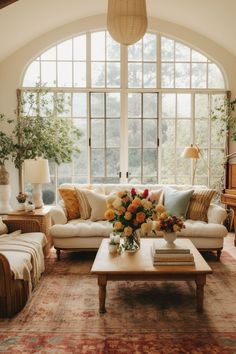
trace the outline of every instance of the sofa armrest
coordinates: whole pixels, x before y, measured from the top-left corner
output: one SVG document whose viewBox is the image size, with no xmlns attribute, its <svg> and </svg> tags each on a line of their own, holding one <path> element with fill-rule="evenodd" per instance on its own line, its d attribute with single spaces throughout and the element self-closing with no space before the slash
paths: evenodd
<svg viewBox="0 0 236 354">
<path fill-rule="evenodd" d="M 223 223 L 227 216 L 227 213 L 225 209 L 218 205 L 214 204 L 210 204 L 207 215 L 208 219 L 208 223 L 223 224 Z"/>
<path fill-rule="evenodd" d="M 52 220 L 52 224 L 66 224 L 67 222 L 67 218 L 63 209 L 61 205 L 57 205 L 53 207 L 52 207 L 50 211 L 51 218 Z"/>
</svg>

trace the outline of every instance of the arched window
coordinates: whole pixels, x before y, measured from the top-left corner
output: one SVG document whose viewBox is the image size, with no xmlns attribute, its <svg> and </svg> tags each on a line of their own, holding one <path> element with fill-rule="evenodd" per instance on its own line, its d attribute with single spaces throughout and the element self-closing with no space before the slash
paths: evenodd
<svg viewBox="0 0 236 354">
<path fill-rule="evenodd" d="M 51 88 L 53 92 L 64 91 L 71 99 L 70 116 L 81 130 L 82 138 L 78 141 L 82 153 L 69 164 L 62 165 L 52 170 L 54 188 L 63 182 L 94 183 L 105 183 L 122 181 L 156 183 L 191 183 L 191 161 L 180 157 L 184 147 L 193 143 L 199 146 L 204 157 L 198 161 L 195 182 L 213 186 L 222 174 L 221 163 L 224 152 L 224 139 L 217 137 L 220 127 L 209 118 L 213 107 L 223 101 L 226 91 L 224 78 L 221 69 L 208 57 L 187 45 L 166 36 L 155 33 L 148 33 L 137 43 L 129 47 L 121 46 L 112 39 L 107 31 L 103 30 L 80 35 L 53 46 L 31 62 L 25 73 L 22 84 L 22 92 L 26 88 L 34 88 L 36 81 Z"/>
</svg>

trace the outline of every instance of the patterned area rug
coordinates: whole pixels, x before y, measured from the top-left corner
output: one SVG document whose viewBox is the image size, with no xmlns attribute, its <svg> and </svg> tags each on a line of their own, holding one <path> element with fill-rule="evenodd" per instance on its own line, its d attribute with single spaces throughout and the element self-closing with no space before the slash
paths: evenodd
<svg viewBox="0 0 236 354">
<path fill-rule="evenodd" d="M 227 253 L 223 251 L 220 263 L 210 254 L 204 256 L 213 270 L 213 274 L 208 276 L 205 288 L 204 313 L 200 314 L 195 311 L 195 282 L 108 282 L 106 303 L 107 313 L 102 315 L 98 313 L 98 289 L 96 277 L 89 274 L 95 255 L 94 253 L 64 253 L 60 262 L 56 260 L 55 252 L 46 261 L 46 271 L 25 308 L 13 319 L 0 320 L 0 352 L 7 353 L 53 353 L 57 354 L 66 353 L 161 353 L 165 354 L 174 353 L 194 353 L 221 354 L 236 353 L 236 261 Z"/>
</svg>

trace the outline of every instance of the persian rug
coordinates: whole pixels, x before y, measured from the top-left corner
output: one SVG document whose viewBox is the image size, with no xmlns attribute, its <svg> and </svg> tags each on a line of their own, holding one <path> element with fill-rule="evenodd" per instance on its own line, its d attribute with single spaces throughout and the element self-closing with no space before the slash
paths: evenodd
<svg viewBox="0 0 236 354">
<path fill-rule="evenodd" d="M 122 353 L 173 354 L 182 353 L 231 354 L 236 353 L 236 261 L 227 252 L 223 252 L 219 263 L 211 254 L 204 256 L 214 271 L 212 275 L 207 276 L 207 283 L 205 287 L 204 310 L 202 314 L 196 312 L 195 303 L 195 283 L 183 281 L 169 282 L 132 282 L 128 281 L 116 282 L 108 282 L 106 304 L 107 314 L 98 314 L 98 289 L 96 277 L 89 274 L 96 253 L 63 253 L 61 261 L 57 261 L 54 251 L 46 261 L 46 270 L 24 309 L 14 319 L 0 319 L 0 353 L 53 353 L 57 354 L 68 353 Z"/>
</svg>

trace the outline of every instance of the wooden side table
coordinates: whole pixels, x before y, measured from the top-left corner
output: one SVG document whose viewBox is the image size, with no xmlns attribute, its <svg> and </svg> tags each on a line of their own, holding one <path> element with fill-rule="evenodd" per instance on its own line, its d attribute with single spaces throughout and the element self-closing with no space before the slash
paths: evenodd
<svg viewBox="0 0 236 354">
<path fill-rule="evenodd" d="M 48 241 L 48 245 L 46 247 L 46 252 L 47 254 L 52 245 L 52 239 L 49 232 L 50 231 L 51 223 L 50 210 L 53 206 L 43 206 L 42 208 L 36 209 L 32 211 L 26 212 L 28 211 L 13 211 L 8 213 L 6 217 L 6 219 L 10 220 L 12 219 L 16 220 L 27 219 L 34 219 L 38 221 L 40 225 L 40 231 L 44 233 L 46 236 Z"/>
</svg>

